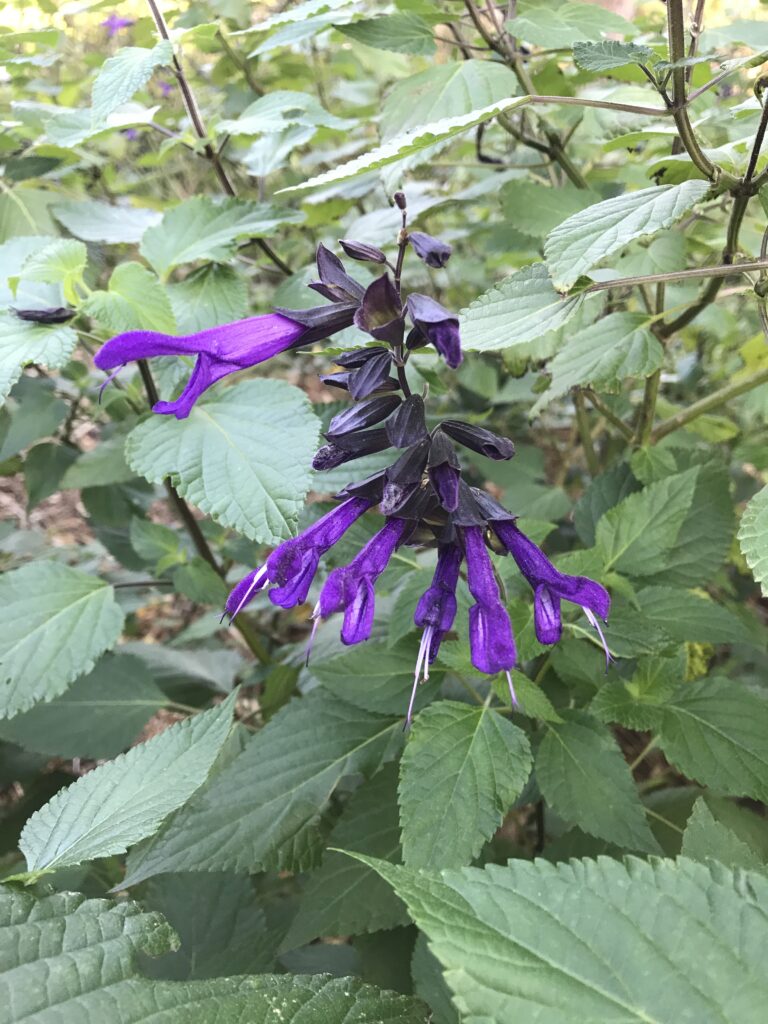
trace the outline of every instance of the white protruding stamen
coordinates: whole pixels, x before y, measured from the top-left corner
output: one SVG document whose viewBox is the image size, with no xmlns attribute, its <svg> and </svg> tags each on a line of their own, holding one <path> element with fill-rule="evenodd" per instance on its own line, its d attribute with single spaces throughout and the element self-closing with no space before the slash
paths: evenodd
<svg viewBox="0 0 768 1024">
<path fill-rule="evenodd" d="M 599 622 L 597 618 L 586 606 L 583 611 L 590 624 L 596 629 L 604 650 L 606 658 L 606 673 L 613 659 L 613 658 Z"/>
<path fill-rule="evenodd" d="M 310 658 L 317 631 L 322 620 L 319 614 L 318 606 L 316 605 L 312 615 L 313 627 L 307 644 L 305 662 L 305 666 L 309 665 Z"/>
<path fill-rule="evenodd" d="M 508 669 L 506 673 L 510 694 L 511 702 L 513 707 L 519 707 L 518 701 L 512 679 L 511 673 Z"/>
<path fill-rule="evenodd" d="M 428 654 L 434 630 L 432 626 L 428 626 L 422 635 L 415 669 L 413 686 L 407 712 L 405 727 L 407 729 L 411 722 L 414 703 L 416 694 L 423 668 L 424 672 L 424 681 L 428 680 Z"/>
<path fill-rule="evenodd" d="M 267 566 L 265 565 L 258 571 L 257 571 L 251 584 L 245 594 L 241 599 L 237 607 L 230 617 L 230 621 L 233 621 L 242 609 L 248 602 L 255 589 L 257 589 L 261 583 L 267 576 Z"/>
</svg>

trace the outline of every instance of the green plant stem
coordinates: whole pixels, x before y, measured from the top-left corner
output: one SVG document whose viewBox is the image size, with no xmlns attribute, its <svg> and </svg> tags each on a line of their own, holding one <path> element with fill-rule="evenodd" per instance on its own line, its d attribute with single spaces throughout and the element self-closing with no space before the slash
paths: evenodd
<svg viewBox="0 0 768 1024">
<path fill-rule="evenodd" d="M 661 376 L 661 369 L 658 369 L 647 378 L 644 393 L 643 400 L 640 410 L 635 438 L 636 444 L 642 447 L 648 445 L 650 441 Z"/>
<path fill-rule="evenodd" d="M 600 414 L 620 432 L 625 439 L 631 440 L 634 435 L 631 427 L 622 421 L 592 389 L 588 388 L 583 388 L 582 392 Z"/>
<path fill-rule="evenodd" d="M 659 283 L 712 278 L 723 278 L 736 275 L 768 270 L 768 259 L 732 264 L 727 264 L 670 272 L 622 278 L 601 282 L 597 282 L 584 289 L 582 294 L 589 294 L 605 290 Z"/>
<path fill-rule="evenodd" d="M 176 489 L 169 478 L 165 478 L 164 484 L 168 497 L 189 534 L 194 546 L 201 558 L 206 561 L 223 581 L 226 574 L 218 562 L 189 506 Z M 233 623 L 248 647 L 257 659 L 264 664 L 269 664 L 272 659 L 250 625 L 241 615 Z M 138 366 L 151 407 L 158 401 L 159 397 L 149 365 L 146 360 L 138 360 Z"/>
<path fill-rule="evenodd" d="M 748 165 L 743 181 L 744 187 L 749 187 L 752 181 L 764 140 L 768 123 L 768 103 L 763 106 L 760 120 L 753 144 Z M 768 180 L 768 168 L 754 183 L 754 189 L 760 188 L 761 180 Z"/>
<path fill-rule="evenodd" d="M 180 62 L 174 50 L 172 61 L 173 72 L 178 82 L 185 108 L 198 138 L 203 142 L 204 155 L 213 168 L 222 189 L 227 196 L 235 198 L 237 193 L 229 178 L 218 153 L 210 143 L 201 113 Z M 171 42 L 167 25 L 156 0 L 147 0 L 157 30 L 162 39 Z M 286 275 L 292 275 L 292 270 L 278 255 L 264 239 L 257 239 L 256 243 L 265 255 Z"/>
<path fill-rule="evenodd" d="M 654 442 L 683 427 L 697 418 L 726 403 L 730 400 L 750 391 L 759 386 L 768 382 L 768 367 L 743 380 L 727 385 L 694 403 L 687 408 L 674 415 L 660 424 L 653 433 Z"/>
<path fill-rule="evenodd" d="M 581 443 L 589 473 L 593 478 L 599 473 L 600 465 L 590 432 L 589 418 L 586 407 L 583 392 L 579 389 L 574 390 L 574 399 L 578 429 Z"/>
<path fill-rule="evenodd" d="M 687 85 L 686 70 L 683 66 L 672 70 L 672 112 L 681 142 L 695 166 L 711 181 L 717 181 L 722 173 L 703 152 L 693 131 L 686 107 L 686 91 Z M 685 26 L 682 0 L 667 0 L 668 34 L 670 62 L 682 61 L 686 56 Z"/>
<path fill-rule="evenodd" d="M 657 747 L 657 737 L 653 736 L 651 739 L 629 766 L 630 772 L 634 772 L 651 751 Z"/>
<path fill-rule="evenodd" d="M 248 65 L 248 61 L 244 58 L 232 47 L 223 30 L 220 27 L 216 33 L 221 42 L 225 51 L 234 65 L 241 71 L 252 91 L 260 96 L 265 95 L 265 90 L 254 78 Z"/>
</svg>

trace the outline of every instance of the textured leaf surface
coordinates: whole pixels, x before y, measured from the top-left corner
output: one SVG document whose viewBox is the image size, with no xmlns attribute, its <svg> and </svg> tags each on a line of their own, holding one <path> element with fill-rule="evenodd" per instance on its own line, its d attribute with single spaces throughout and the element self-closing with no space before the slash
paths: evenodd
<svg viewBox="0 0 768 1024">
<path fill-rule="evenodd" d="M 123 614 L 115 602 L 113 589 L 94 576 L 51 562 L 38 562 L 7 573 L 0 578 L 0 605 L 4 610 L 3 628 L 0 635 L 0 717 L 10 717 L 42 700 L 49 700 L 60 694 L 80 675 L 91 670 L 99 656 L 117 641 L 123 626 Z"/>
<path fill-rule="evenodd" d="M 624 43 L 613 40 L 602 40 L 598 42 L 576 41 L 573 45 L 573 53 L 576 64 L 585 70 L 597 72 L 611 70 L 631 64 L 647 64 L 654 56 L 653 51 L 648 47 L 631 43 Z"/>
<path fill-rule="evenodd" d="M 38 1024 L 146 1024 L 161 1020 L 168 1024 L 306 1024 L 426 1024 L 426 1008 L 412 999 L 377 989 L 354 978 L 333 979 L 327 976 L 262 975 L 187 982 L 149 980 L 139 974 L 139 953 L 156 957 L 173 949 L 176 942 L 172 931 L 158 913 L 146 913 L 134 902 L 113 904 L 103 900 L 87 900 L 79 894 L 57 894 L 38 901 L 26 894 L 0 889 L 0 1023 L 11 1024 L 34 1020 Z"/>
<path fill-rule="evenodd" d="M 155 683 L 144 665 L 138 658 L 121 654 L 105 656 L 89 674 L 75 681 L 65 693 L 51 701 L 38 703 L 26 712 L 0 723 L 0 737 L 30 750 L 58 757 L 84 757 L 98 759 L 114 757 L 130 745 L 153 714 L 168 700 Z"/>
<path fill-rule="evenodd" d="M 352 127 L 355 122 L 351 120 L 337 117 L 329 113 L 312 94 L 286 90 L 273 90 L 258 99 L 244 110 L 237 119 L 226 119 L 218 123 L 217 129 L 219 133 L 258 135 L 266 133 L 277 133 L 294 126 L 345 129 Z"/>
<path fill-rule="evenodd" d="M 117 266 L 111 276 L 107 290 L 98 290 L 91 293 L 83 305 L 84 312 L 100 321 L 116 333 L 138 329 L 154 330 L 167 333 L 176 333 L 176 322 L 168 296 L 155 275 L 140 263 L 126 262 Z"/>
<path fill-rule="evenodd" d="M 95 200 L 76 200 L 55 204 L 52 208 L 52 212 L 56 218 L 72 235 L 85 241 L 100 242 L 109 244 L 138 243 L 146 230 L 160 221 L 163 216 L 157 211 L 152 209 L 123 205 L 115 205 Z"/>
<path fill-rule="evenodd" d="M 521 6 L 516 17 L 507 22 L 507 28 L 513 36 L 519 36 L 529 42 L 546 47 L 569 47 L 577 40 L 600 40 L 605 33 L 631 34 L 636 31 L 631 23 L 617 13 L 575 0 L 567 0 L 554 6 L 545 0 L 531 0 Z"/>
<path fill-rule="evenodd" d="M 444 872 L 441 877 L 379 862 L 375 868 L 396 887 L 441 963 L 464 1024 L 522 1020 L 545 1024 L 580 1022 L 596 1024 L 679 1024 L 683 1021 L 729 1024 L 761 1024 L 768 992 L 761 947 L 768 938 L 768 881 L 760 874 L 698 864 L 684 858 L 645 863 L 633 858 L 620 862 L 604 857 L 558 864 L 512 860 L 506 864 Z"/>
<path fill-rule="evenodd" d="M 710 186 L 708 182 L 690 180 L 677 185 L 668 185 L 632 192 L 600 202 L 569 218 L 550 233 L 545 244 L 545 256 L 556 288 L 567 289 L 581 276 L 631 241 L 653 234 L 670 226 L 705 196 Z"/>
<path fill-rule="evenodd" d="M 460 313 L 462 347 L 469 350 L 490 351 L 511 348 L 536 339 L 564 325 L 579 308 L 583 300 L 581 296 L 562 297 L 554 288 L 544 263 L 535 263 L 515 273 L 482 295 Z"/>
<path fill-rule="evenodd" d="M 246 317 L 248 312 L 248 293 L 247 282 L 231 267 L 218 264 L 208 264 L 195 270 L 186 276 L 183 282 L 167 286 L 167 291 L 180 332 L 192 333 Z"/>
<path fill-rule="evenodd" d="M 124 47 L 103 63 L 94 81 L 92 93 L 92 122 L 94 127 L 102 125 L 113 111 L 131 99 L 135 93 L 149 81 L 155 68 L 161 65 L 170 63 L 173 53 L 172 43 L 163 39 L 150 49 L 141 47 Z"/>
<path fill-rule="evenodd" d="M 232 199 L 217 202 L 208 197 L 193 197 L 167 211 L 159 224 L 147 230 L 142 238 L 141 253 L 163 278 L 171 269 L 182 264 L 204 259 L 224 262 L 234 255 L 239 240 L 266 236 L 282 224 L 299 222 L 304 218 L 300 212 L 267 204 L 262 204 Z"/>
<path fill-rule="evenodd" d="M 764 867 L 764 863 L 755 850 L 725 825 L 717 820 L 709 809 L 702 796 L 695 803 L 684 832 L 681 852 L 683 856 L 699 861 L 714 860 L 729 867 L 739 867 L 751 869 L 759 869 Z"/>
<path fill-rule="evenodd" d="M 152 482 L 159 483 L 168 475 L 173 479 L 180 493 L 223 525 L 230 526 L 250 538 L 273 544 L 285 539 L 295 530 L 310 481 L 310 467 L 320 426 L 303 392 L 279 380 L 250 380 L 228 388 L 211 391 L 209 400 L 197 403 L 187 420 L 180 421 L 167 417 L 152 417 L 135 428 L 126 441 L 126 458 L 132 469 Z"/>
<path fill-rule="evenodd" d="M 737 683 L 723 678 L 716 677 L 681 687 L 670 701 L 664 705 L 659 731 L 659 744 L 667 757 L 679 770 L 692 779 L 734 796 L 745 796 L 760 800 L 768 800 L 768 748 L 764 739 L 768 733 L 768 702 Z"/>
<path fill-rule="evenodd" d="M 382 16 L 348 24 L 341 28 L 342 33 L 357 41 L 370 47 L 402 53 L 417 54 L 428 56 L 434 53 L 436 48 L 430 26 L 416 14 L 403 13 Z"/>
<path fill-rule="evenodd" d="M 230 730 L 234 695 L 206 712 L 178 723 L 111 762 L 98 767 L 58 794 L 28 820 L 21 837 L 20 847 L 26 858 L 29 872 L 71 865 L 125 851 L 129 846 L 154 833 L 165 818 L 188 799 L 204 782 Z"/>
<path fill-rule="evenodd" d="M 497 712 L 451 701 L 441 701 L 420 714 L 416 719 L 402 759 L 399 792 L 403 838 L 404 861 L 411 867 L 437 868 L 459 866 L 472 860 L 503 821 L 504 816 L 525 785 L 531 768 L 530 748 L 525 734 Z"/>
<path fill-rule="evenodd" d="M 613 313 L 577 332 L 557 354 L 547 367 L 552 377 L 550 387 L 533 406 L 532 413 L 536 412 L 555 398 L 565 394 L 575 385 L 591 385 L 602 391 L 616 391 L 627 377 L 647 377 L 662 365 L 664 353 L 661 344 L 647 328 L 648 319 L 641 314 Z"/>
<path fill-rule="evenodd" d="M 397 800 L 397 767 L 389 764 L 357 790 L 344 810 L 330 837 L 321 867 L 309 876 L 300 901 L 299 908 L 281 948 L 288 951 L 322 936 L 354 935 L 392 928 L 409 923 L 405 909 L 387 884 L 369 867 L 339 851 L 355 851 L 385 860 L 399 863 L 401 855 L 399 818 Z"/>
<path fill-rule="evenodd" d="M 536 777 L 543 796 L 561 817 L 577 823 L 583 830 L 627 849 L 658 853 L 658 847 L 649 828 L 627 764 L 609 731 L 584 715 L 578 720 L 550 726 L 536 753 Z"/>
<path fill-rule="evenodd" d="M 677 641 L 717 644 L 759 642 L 760 634 L 755 630 L 748 628 L 747 624 L 728 608 L 704 596 L 672 587 L 655 586 L 645 588 L 638 593 L 638 603 L 644 615 L 653 622 L 661 626 Z"/>
<path fill-rule="evenodd" d="M 62 367 L 70 357 L 77 343 L 77 333 L 67 325 L 47 326 L 21 321 L 13 313 L 3 312 L 0 316 L 0 404 L 21 375 L 22 368 L 35 362 L 53 368 Z"/>
<path fill-rule="evenodd" d="M 163 872 L 183 870 L 255 870 L 289 866 L 310 866 L 317 861 L 319 816 L 343 776 L 355 772 L 369 774 L 395 755 L 402 731 L 400 722 L 359 710 L 317 691 L 286 706 L 250 741 L 241 755 L 211 780 L 209 786 L 169 821 L 153 841 L 137 850 L 129 860 L 127 885 Z"/>
<path fill-rule="evenodd" d="M 768 486 L 766 486 L 749 501 L 743 513 L 738 535 L 740 546 L 755 579 L 760 584 L 763 595 L 768 596 Z"/>
</svg>

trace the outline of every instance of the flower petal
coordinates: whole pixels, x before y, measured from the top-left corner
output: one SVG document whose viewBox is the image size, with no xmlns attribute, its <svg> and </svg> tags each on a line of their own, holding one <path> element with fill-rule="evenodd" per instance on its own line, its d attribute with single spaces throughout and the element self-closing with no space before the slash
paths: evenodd
<svg viewBox="0 0 768 1024">
<path fill-rule="evenodd" d="M 479 671 L 491 674 L 510 669 L 516 664 L 517 657 L 511 622 L 505 608 L 499 603 L 491 606 L 480 604 L 473 605 L 469 612 L 470 644 L 472 663 Z"/>
</svg>

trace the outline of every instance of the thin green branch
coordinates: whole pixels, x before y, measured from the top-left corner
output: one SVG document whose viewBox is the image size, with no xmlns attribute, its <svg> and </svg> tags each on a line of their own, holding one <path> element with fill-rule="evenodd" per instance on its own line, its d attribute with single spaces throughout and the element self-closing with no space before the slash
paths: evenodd
<svg viewBox="0 0 768 1024">
<path fill-rule="evenodd" d="M 574 399 L 576 414 L 576 418 L 580 439 L 588 470 L 591 476 L 595 477 L 600 472 L 600 464 L 593 442 L 590 431 L 589 419 L 583 393 L 578 389 L 574 389 Z"/>
<path fill-rule="evenodd" d="M 582 392 L 600 414 L 619 431 L 625 439 L 631 440 L 633 436 L 633 432 L 632 428 L 618 417 L 602 399 L 590 388 L 583 388 Z"/>
<path fill-rule="evenodd" d="M 735 275 L 768 270 L 768 259 L 733 264 L 723 264 L 711 267 L 706 267 L 648 275 L 643 275 L 614 279 L 602 282 L 597 282 L 584 289 L 582 295 L 606 290 L 668 282 L 714 278 L 723 278 Z"/>
<path fill-rule="evenodd" d="M 685 426 L 699 417 L 737 397 L 752 390 L 768 381 L 768 367 L 743 380 L 726 385 L 682 410 L 660 424 L 653 433 L 653 441 L 657 442 L 669 434 Z"/>
</svg>

